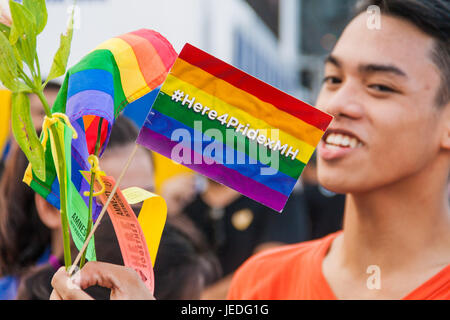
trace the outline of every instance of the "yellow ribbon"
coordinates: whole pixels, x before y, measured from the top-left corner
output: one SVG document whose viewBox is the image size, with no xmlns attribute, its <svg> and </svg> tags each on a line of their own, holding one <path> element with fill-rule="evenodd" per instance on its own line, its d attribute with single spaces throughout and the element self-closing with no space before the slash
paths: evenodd
<svg viewBox="0 0 450 320">
<path fill-rule="evenodd" d="M 73 139 L 77 139 L 78 137 L 77 133 L 73 126 L 71 124 L 66 114 L 60 113 L 54 113 L 53 112 L 52 117 L 49 117 L 45 116 L 42 127 L 43 137 L 42 142 L 41 142 L 45 150 L 49 135 L 48 134 L 48 129 L 59 120 L 62 120 L 73 132 Z"/>
<path fill-rule="evenodd" d="M 91 155 L 88 157 L 88 161 L 91 165 L 91 170 L 90 170 L 92 174 L 95 174 L 96 179 L 99 183 L 101 186 L 101 190 L 92 194 L 94 195 L 92 196 L 96 197 L 104 193 L 105 191 L 105 185 L 103 181 L 100 176 L 103 174 L 104 176 L 104 174 L 101 170 L 99 164 L 99 160 L 97 156 L 95 155 Z M 84 194 L 86 197 L 90 195 L 90 191 L 85 191 Z"/>
<path fill-rule="evenodd" d="M 78 138 L 77 132 L 71 124 L 66 114 L 60 113 L 53 113 L 51 117 L 45 117 L 42 127 L 43 135 L 42 142 L 41 142 L 44 148 L 45 149 L 49 136 L 48 129 L 57 122 L 61 120 L 64 123 L 73 131 L 73 140 Z M 96 179 L 100 184 L 102 188 L 99 192 L 94 193 L 93 196 L 96 197 L 104 193 L 105 191 L 105 186 L 100 176 L 103 172 L 100 170 L 98 157 L 94 155 L 90 155 L 88 158 L 88 161 L 91 165 L 91 172 L 96 174 Z M 85 197 L 90 195 L 90 191 L 85 191 L 84 193 Z"/>
<path fill-rule="evenodd" d="M 167 206 L 165 200 L 160 196 L 137 187 L 129 187 L 121 192 L 129 204 L 131 205 L 143 202 L 140 212 L 138 216 L 138 220 L 144 235 L 152 262 L 153 267 L 154 266 L 160 242 L 167 216 Z"/>
<path fill-rule="evenodd" d="M 62 113 L 53 113 L 51 117 L 45 116 L 42 126 L 42 138 L 41 143 L 45 151 L 49 136 L 52 135 L 51 130 L 50 133 L 48 131 L 50 127 L 60 120 L 70 128 L 73 132 L 73 139 L 78 139 L 78 134 L 74 128 L 71 124 L 69 119 L 66 114 Z M 31 164 L 29 164 L 24 175 L 23 181 L 27 184 L 30 185 L 33 179 L 32 173 Z M 56 168 L 58 159 L 55 156 L 54 158 Z"/>
</svg>

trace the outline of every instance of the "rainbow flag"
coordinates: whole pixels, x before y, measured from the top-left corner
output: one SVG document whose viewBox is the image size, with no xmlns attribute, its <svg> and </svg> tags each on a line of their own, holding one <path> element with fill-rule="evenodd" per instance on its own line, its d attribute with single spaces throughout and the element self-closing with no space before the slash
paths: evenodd
<svg viewBox="0 0 450 320">
<path fill-rule="evenodd" d="M 269 85 L 190 45 L 186 44 L 177 59 L 159 93 L 137 139 L 138 143 L 190 168 L 251 198 L 275 210 L 281 212 L 299 177 L 332 119 L 331 116 Z"/>
<path fill-rule="evenodd" d="M 89 170 L 88 155 L 94 153 L 100 118 L 104 119 L 102 125 L 100 155 L 104 152 L 115 120 L 121 111 L 129 104 L 140 99 L 144 99 L 163 83 L 176 58 L 177 54 L 169 42 L 160 34 L 152 30 L 140 29 L 111 39 L 101 44 L 68 71 L 51 112 L 61 112 L 66 114 L 78 134 L 78 139 L 72 140 L 71 147 L 72 163 L 71 182 L 74 187 L 75 193 L 73 197 L 78 204 L 76 212 L 80 215 L 79 220 L 87 221 L 87 214 L 88 198 L 83 195 L 83 191 L 89 191 L 89 185 L 80 172 Z M 41 181 L 33 174 L 31 170 L 27 170 L 24 180 L 28 185 L 58 209 L 60 205 L 59 192 L 59 185 L 49 143 L 46 149 L 46 181 Z M 94 202 L 94 220 L 98 215 L 101 207 Z"/>
</svg>

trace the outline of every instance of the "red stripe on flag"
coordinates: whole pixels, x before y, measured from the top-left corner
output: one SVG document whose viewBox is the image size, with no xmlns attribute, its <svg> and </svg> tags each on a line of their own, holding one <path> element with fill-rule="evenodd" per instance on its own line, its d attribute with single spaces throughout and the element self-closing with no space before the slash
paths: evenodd
<svg viewBox="0 0 450 320">
<path fill-rule="evenodd" d="M 257 97 L 263 101 L 271 104 L 279 109 L 312 125 L 323 131 L 327 129 L 332 119 L 331 116 L 297 99 L 240 70 L 187 43 L 182 50 L 179 57 L 189 63 L 229 83 L 234 86 L 239 88 Z"/>
<path fill-rule="evenodd" d="M 171 69 L 177 57 L 177 53 L 169 42 L 159 33 L 152 30 L 145 29 L 140 29 L 131 33 L 141 37 L 149 41 L 159 55 L 165 66 L 167 71 Z"/>
<path fill-rule="evenodd" d="M 89 154 L 94 154 L 95 152 L 95 148 L 97 139 L 99 120 L 100 122 L 100 117 L 96 116 L 95 116 L 94 120 L 90 123 L 89 127 L 85 128 L 85 132 L 87 145 L 87 149 Z M 100 142 L 100 147 L 99 151 L 101 151 L 104 143 L 107 137 L 108 131 L 108 120 L 107 122 L 105 118 L 102 123 Z"/>
<path fill-rule="evenodd" d="M 103 119 L 101 131 L 101 134 L 100 145 L 99 151 L 100 153 L 106 140 L 108 136 L 109 126 L 109 124 L 107 120 L 105 119 Z"/>
</svg>

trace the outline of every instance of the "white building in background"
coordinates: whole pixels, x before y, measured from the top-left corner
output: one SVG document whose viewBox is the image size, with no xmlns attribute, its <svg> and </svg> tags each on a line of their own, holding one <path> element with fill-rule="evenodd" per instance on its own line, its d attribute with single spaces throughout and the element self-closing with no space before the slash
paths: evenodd
<svg viewBox="0 0 450 320">
<path fill-rule="evenodd" d="M 307 98 L 304 92 L 300 91 L 298 77 L 298 65 L 296 61 L 298 42 L 298 0 L 279 0 L 279 40 L 245 0 L 77 0 L 75 28 L 69 65 L 73 65 L 102 42 L 112 37 L 141 28 L 149 28 L 158 31 L 170 41 L 178 53 L 186 42 L 188 42 L 274 86 L 299 98 Z M 69 17 L 72 0 L 47 0 L 49 18 L 47 28 L 38 38 L 40 60 L 44 74 L 49 70 L 53 56 L 59 44 L 59 34 L 64 30 Z"/>
</svg>

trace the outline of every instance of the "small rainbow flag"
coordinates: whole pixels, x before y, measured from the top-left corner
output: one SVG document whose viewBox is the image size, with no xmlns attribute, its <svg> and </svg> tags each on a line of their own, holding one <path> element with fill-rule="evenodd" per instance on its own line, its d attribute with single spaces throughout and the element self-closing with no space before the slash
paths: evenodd
<svg viewBox="0 0 450 320">
<path fill-rule="evenodd" d="M 105 150 L 114 121 L 122 110 L 128 105 L 140 99 L 144 99 L 163 83 L 176 58 L 177 54 L 169 42 L 161 35 L 153 30 L 143 29 L 110 39 L 98 46 L 68 71 L 51 112 L 65 113 L 78 134 L 78 139 L 71 141 L 71 182 L 74 188 L 68 188 L 75 191 L 72 198 L 75 206 L 74 210 L 78 217 L 68 217 L 87 225 L 87 212 L 88 198 L 83 195 L 83 191 L 89 191 L 89 184 L 83 177 L 80 171 L 89 171 L 88 155 L 94 154 L 100 118 L 104 119 L 101 130 L 101 137 L 100 156 Z M 58 209 L 60 208 L 59 185 L 51 153 L 50 143 L 48 141 L 45 154 L 46 164 L 46 181 L 40 181 L 28 168 L 23 181 Z M 93 209 L 94 221 L 101 208 L 94 200 Z M 71 223 L 72 234 L 76 234 L 72 227 L 77 226 L 80 235 L 84 228 L 78 223 Z M 78 247 L 80 239 L 84 241 L 83 237 L 74 240 Z"/>
<path fill-rule="evenodd" d="M 243 194 L 275 210 L 281 212 L 299 177 L 332 119 L 331 116 L 245 73 L 189 44 L 186 44 L 171 70 L 141 130 L 137 143 L 155 151 Z"/>
</svg>

